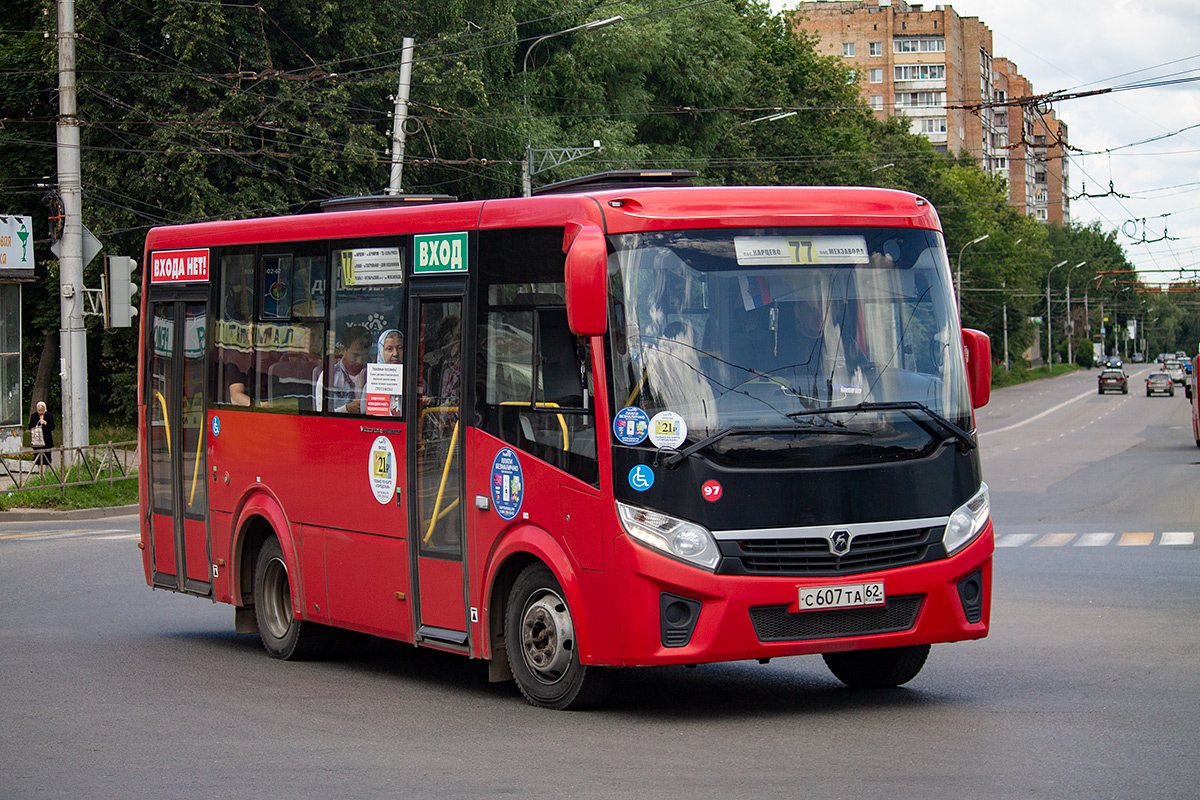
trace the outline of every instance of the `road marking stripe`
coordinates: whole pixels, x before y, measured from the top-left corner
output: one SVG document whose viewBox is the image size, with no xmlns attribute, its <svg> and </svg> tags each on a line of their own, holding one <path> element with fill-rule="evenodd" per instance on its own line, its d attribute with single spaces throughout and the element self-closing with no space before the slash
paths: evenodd
<svg viewBox="0 0 1200 800">
<path fill-rule="evenodd" d="M 1023 545 L 1036 538 L 1036 534 L 1007 534 L 996 539 L 996 547 L 1018 547 Z"/>
<path fill-rule="evenodd" d="M 1068 533 L 1052 533 L 1041 537 L 1038 541 L 1034 542 L 1032 546 L 1038 547 L 1061 546 L 1065 545 L 1075 538 L 1076 534 Z"/>
<path fill-rule="evenodd" d="M 1153 533 L 1136 532 L 1123 533 L 1117 544 L 1119 546 L 1144 546 L 1152 544 L 1154 535 Z"/>
<path fill-rule="evenodd" d="M 1175 546 L 1180 545 L 1189 546 L 1194 543 L 1194 533 L 1190 531 L 1184 532 L 1164 532 L 1161 537 L 1160 544 Z"/>
<path fill-rule="evenodd" d="M 1094 394 L 1096 390 L 1090 390 L 1075 397 L 1069 399 L 1034 416 L 1019 422 L 998 429 L 981 431 L 978 435 L 989 435 L 1003 432 L 1017 428 L 1042 418 L 1074 402 Z"/>
<path fill-rule="evenodd" d="M 1078 546 L 1105 546 L 1114 538 L 1114 533 L 1101 533 L 1091 533 L 1083 534 L 1079 541 L 1075 543 Z"/>
</svg>

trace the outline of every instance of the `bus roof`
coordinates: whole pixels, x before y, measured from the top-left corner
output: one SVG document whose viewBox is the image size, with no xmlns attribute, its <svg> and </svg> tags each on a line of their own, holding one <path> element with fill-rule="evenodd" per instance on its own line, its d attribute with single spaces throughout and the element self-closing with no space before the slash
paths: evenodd
<svg viewBox="0 0 1200 800">
<path fill-rule="evenodd" d="M 217 246 L 483 229 L 560 226 L 572 218 L 596 221 L 610 234 L 695 228 L 853 226 L 941 229 L 937 214 L 929 202 L 909 192 L 867 187 L 798 187 L 794 186 L 726 187 L 669 186 L 590 189 L 534 197 L 439 203 L 414 207 L 377 208 L 252 219 L 208 222 L 154 228 L 147 234 L 147 251 L 194 246 Z"/>
</svg>

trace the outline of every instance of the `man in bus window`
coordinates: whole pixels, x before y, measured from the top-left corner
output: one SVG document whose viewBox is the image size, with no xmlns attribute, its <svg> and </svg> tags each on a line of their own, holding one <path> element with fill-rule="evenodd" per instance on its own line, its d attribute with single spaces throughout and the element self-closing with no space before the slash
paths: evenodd
<svg viewBox="0 0 1200 800">
<path fill-rule="evenodd" d="M 371 336 L 363 326 L 354 325 L 346 328 L 341 335 L 341 357 L 333 366 L 328 384 L 329 388 L 329 404 L 334 412 L 356 414 L 361 412 L 361 400 L 366 378 L 366 360 L 371 344 Z M 323 371 L 318 381 L 315 397 L 315 404 L 318 411 L 323 410 L 323 398 L 327 375 Z"/>
</svg>

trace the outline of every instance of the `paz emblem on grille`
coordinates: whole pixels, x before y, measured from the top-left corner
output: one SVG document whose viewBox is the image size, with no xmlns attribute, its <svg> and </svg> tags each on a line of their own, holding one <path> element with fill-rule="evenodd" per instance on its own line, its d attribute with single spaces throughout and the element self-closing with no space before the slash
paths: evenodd
<svg viewBox="0 0 1200 800">
<path fill-rule="evenodd" d="M 839 556 L 845 555 L 850 549 L 851 536 L 849 530 L 835 530 L 830 535 L 830 549 L 833 554 Z"/>
</svg>

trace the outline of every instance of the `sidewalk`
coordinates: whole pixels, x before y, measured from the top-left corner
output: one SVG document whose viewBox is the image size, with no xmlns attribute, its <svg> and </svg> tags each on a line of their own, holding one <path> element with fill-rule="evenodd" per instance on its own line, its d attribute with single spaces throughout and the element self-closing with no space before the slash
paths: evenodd
<svg viewBox="0 0 1200 800">
<path fill-rule="evenodd" d="M 0 523 L 51 520 L 68 520 L 89 519 L 133 515 L 137 514 L 137 504 L 132 505 L 66 510 L 40 509 L 33 508 L 27 509 L 20 508 L 0 511 Z"/>
</svg>

